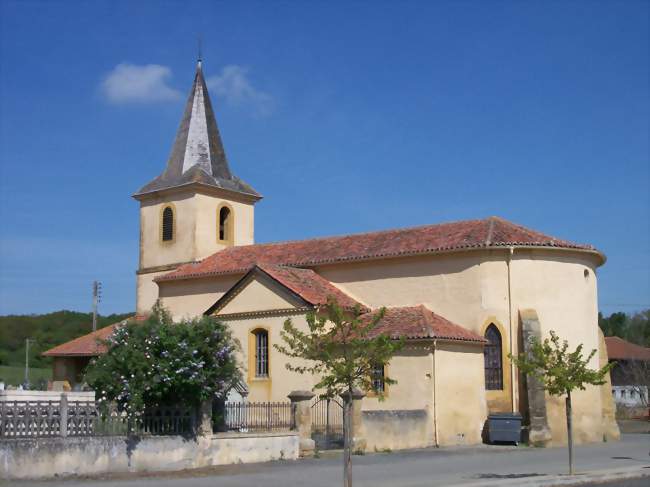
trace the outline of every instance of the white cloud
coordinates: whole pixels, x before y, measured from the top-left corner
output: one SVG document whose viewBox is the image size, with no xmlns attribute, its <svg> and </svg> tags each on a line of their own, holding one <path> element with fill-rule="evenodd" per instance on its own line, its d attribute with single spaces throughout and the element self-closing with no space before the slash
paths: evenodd
<svg viewBox="0 0 650 487">
<path fill-rule="evenodd" d="M 206 79 L 206 84 L 213 94 L 222 98 L 232 105 L 249 105 L 254 111 L 255 115 L 262 116 L 269 115 L 273 109 L 274 103 L 272 96 L 253 87 L 247 76 L 248 72 L 247 68 L 237 65 L 229 65 L 222 68 L 221 73 Z"/>
<path fill-rule="evenodd" d="M 101 84 L 101 91 L 110 103 L 153 102 L 175 100 L 182 96 L 180 92 L 168 86 L 167 82 L 171 75 L 171 71 L 168 67 L 154 64 L 144 65 L 136 65 L 123 63 L 117 65 L 105 78 Z"/>
</svg>

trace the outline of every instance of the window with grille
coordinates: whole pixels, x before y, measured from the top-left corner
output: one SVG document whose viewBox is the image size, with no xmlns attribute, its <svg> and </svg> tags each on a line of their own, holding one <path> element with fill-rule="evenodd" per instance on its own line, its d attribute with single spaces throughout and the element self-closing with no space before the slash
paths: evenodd
<svg viewBox="0 0 650 487">
<path fill-rule="evenodd" d="M 371 379 L 372 387 L 373 392 L 378 393 L 385 393 L 385 373 L 383 365 L 376 365 L 372 371 L 372 375 Z"/>
<path fill-rule="evenodd" d="M 162 241 L 169 241 L 173 240 L 174 232 L 174 214 L 172 208 L 168 206 L 169 207 L 164 208 L 162 216 Z"/>
<path fill-rule="evenodd" d="M 255 336 L 255 377 L 268 377 L 268 333 L 264 330 L 258 330 L 254 332 Z"/>
<path fill-rule="evenodd" d="M 223 206 L 219 211 L 219 240 L 222 241 L 230 240 L 231 230 L 231 210 L 227 207 Z"/>
<path fill-rule="evenodd" d="M 494 324 L 490 324 L 486 330 L 485 337 L 488 342 L 484 348 L 485 385 L 487 390 L 503 390 L 502 351 L 502 341 L 500 332 Z"/>
</svg>

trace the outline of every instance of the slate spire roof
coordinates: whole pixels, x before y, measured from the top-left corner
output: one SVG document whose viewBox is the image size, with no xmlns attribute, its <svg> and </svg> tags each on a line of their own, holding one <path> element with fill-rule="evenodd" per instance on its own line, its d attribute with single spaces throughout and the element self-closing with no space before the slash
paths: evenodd
<svg viewBox="0 0 650 487">
<path fill-rule="evenodd" d="M 232 174 L 225 152 L 208 92 L 202 69 L 202 61 L 198 60 L 194 80 L 167 164 L 166 168 L 162 174 L 144 186 L 137 192 L 136 196 L 151 192 L 193 183 L 197 183 L 245 194 L 256 199 L 262 198 L 252 187 Z"/>
</svg>

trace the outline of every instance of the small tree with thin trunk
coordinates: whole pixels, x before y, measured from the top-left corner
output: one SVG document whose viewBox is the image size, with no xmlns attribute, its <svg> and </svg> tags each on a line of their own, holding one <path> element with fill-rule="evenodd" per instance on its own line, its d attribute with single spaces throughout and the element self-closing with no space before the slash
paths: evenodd
<svg viewBox="0 0 650 487">
<path fill-rule="evenodd" d="M 587 385 L 601 385 L 605 383 L 605 377 L 611 368 L 613 364 L 609 364 L 597 370 L 590 369 L 586 366 L 598 351 L 594 348 L 586 358 L 583 357 L 583 344 L 579 345 L 574 351 L 570 352 L 567 340 L 561 342 L 559 337 L 554 331 L 550 331 L 551 338 L 541 342 L 534 337 L 529 352 L 518 357 L 509 356 L 515 363 L 521 372 L 537 378 L 549 394 L 555 396 L 565 396 L 569 461 L 569 474 L 574 474 L 573 458 L 572 413 L 571 392 L 577 389 L 585 390 Z"/>
<path fill-rule="evenodd" d="M 403 340 L 395 340 L 386 335 L 376 333 L 375 330 L 385 311 L 383 308 L 369 319 L 360 319 L 362 312 L 359 307 L 349 310 L 341 308 L 334 299 L 330 298 L 326 307 L 318 313 L 312 311 L 306 315 L 308 331 L 304 332 L 295 327 L 291 319 L 286 320 L 281 334 L 284 344 L 274 346 L 279 351 L 292 358 L 307 360 L 305 365 L 287 363 L 287 369 L 303 374 L 314 374 L 319 380 L 313 389 L 317 391 L 325 391 L 321 396 L 332 397 L 344 395 L 344 487 L 352 487 L 351 455 L 352 407 L 352 394 L 355 389 L 372 390 L 372 374 L 375 367 L 385 365 L 403 345 Z M 388 377 L 384 377 L 385 384 L 394 384 L 396 381 Z M 381 391 L 377 391 L 381 400 Z"/>
</svg>

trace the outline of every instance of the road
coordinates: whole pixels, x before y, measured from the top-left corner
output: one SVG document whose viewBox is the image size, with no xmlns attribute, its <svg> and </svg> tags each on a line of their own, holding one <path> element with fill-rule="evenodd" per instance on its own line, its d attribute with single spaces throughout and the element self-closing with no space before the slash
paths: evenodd
<svg viewBox="0 0 650 487">
<path fill-rule="evenodd" d="M 432 449 L 372 454 L 353 457 L 355 487 L 430 487 L 456 485 L 470 482 L 526 479 L 564 473 L 567 468 L 567 454 L 565 448 L 538 449 L 534 448 L 481 446 L 473 448 Z M 177 474 L 126 476 L 98 479 L 55 480 L 42 482 L 12 482 L 19 487 L 119 487 L 275 487 L 298 486 L 327 487 L 341 485 L 342 466 L 339 454 L 319 458 L 261 464 L 230 466 L 183 472 Z M 577 472 L 638 466 L 650 467 L 650 435 L 644 434 L 623 435 L 622 441 L 576 447 L 575 462 Z M 621 486 L 638 487 L 633 483 L 620 483 Z"/>
</svg>

